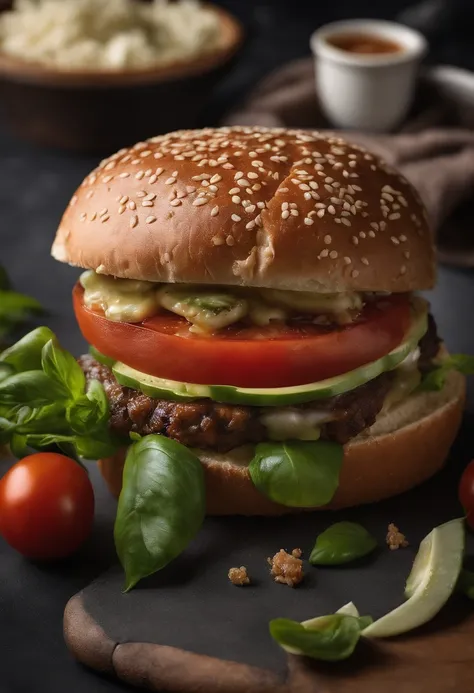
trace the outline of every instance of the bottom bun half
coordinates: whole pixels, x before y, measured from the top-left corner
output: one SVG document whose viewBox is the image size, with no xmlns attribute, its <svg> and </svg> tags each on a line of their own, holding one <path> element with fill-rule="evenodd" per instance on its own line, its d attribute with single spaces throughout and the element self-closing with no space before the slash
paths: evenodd
<svg viewBox="0 0 474 693">
<path fill-rule="evenodd" d="M 424 392 L 413 395 L 387 412 L 382 412 L 373 426 L 344 447 L 344 458 L 338 489 L 328 508 L 336 509 L 374 502 L 399 494 L 425 481 L 443 466 L 461 423 L 465 394 L 465 378 L 453 371 L 441 392 Z M 271 501 L 261 494 L 252 483 L 248 470 L 248 465 L 253 455 L 253 447 L 247 447 L 220 454 L 209 451 L 196 451 L 204 467 L 207 497 L 207 513 L 211 515 L 277 515 L 301 510 L 280 505 Z M 126 450 L 99 462 L 99 466 L 112 494 L 118 497 L 122 484 L 122 475 Z"/>
</svg>

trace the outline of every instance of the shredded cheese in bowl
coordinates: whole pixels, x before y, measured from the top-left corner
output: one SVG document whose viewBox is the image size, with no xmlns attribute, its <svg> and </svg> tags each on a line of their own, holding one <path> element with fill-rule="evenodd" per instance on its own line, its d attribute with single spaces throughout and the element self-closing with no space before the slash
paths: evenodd
<svg viewBox="0 0 474 693">
<path fill-rule="evenodd" d="M 177 2 L 157 0 L 147 3 L 136 0 L 15 0 L 13 10 L 0 13 L 0 52 L 14 58 L 69 70 L 79 69 L 98 70 L 146 69 L 193 58 L 213 50 L 219 46 L 220 36 L 219 16 L 213 10 L 203 6 L 196 0 L 181 0 Z"/>
</svg>

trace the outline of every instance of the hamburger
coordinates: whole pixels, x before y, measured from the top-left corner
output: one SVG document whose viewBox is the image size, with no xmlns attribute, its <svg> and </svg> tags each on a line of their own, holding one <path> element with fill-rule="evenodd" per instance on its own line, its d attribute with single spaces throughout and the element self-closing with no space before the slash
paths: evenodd
<svg viewBox="0 0 474 693">
<path fill-rule="evenodd" d="M 88 382 L 101 382 L 109 405 L 108 429 L 123 446 L 98 464 L 112 492 L 120 495 L 124 461 L 130 437 L 154 434 L 179 442 L 199 458 L 204 470 L 208 514 L 271 515 L 314 507 L 341 508 L 380 500 L 418 485 L 442 467 L 460 424 L 466 387 L 456 359 L 447 355 L 427 303 L 417 292 L 431 289 L 435 282 L 435 252 L 426 212 L 416 189 L 375 155 L 332 134 L 294 130 L 236 127 L 175 132 L 123 149 L 101 163 L 81 184 L 62 218 L 52 250 L 55 259 L 83 269 L 72 295 L 77 322 L 92 351 L 78 360 Z"/>
</svg>

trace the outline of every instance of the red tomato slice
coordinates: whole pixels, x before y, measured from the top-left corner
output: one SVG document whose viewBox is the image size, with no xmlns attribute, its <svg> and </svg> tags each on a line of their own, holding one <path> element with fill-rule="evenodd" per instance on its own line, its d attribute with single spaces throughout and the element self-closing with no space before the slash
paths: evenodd
<svg viewBox="0 0 474 693">
<path fill-rule="evenodd" d="M 142 372 L 166 379 L 203 384 L 224 384 L 253 388 L 269 388 L 293 386 L 314 382 L 344 373 L 382 357 L 394 348 L 402 341 L 410 322 L 410 305 L 407 295 L 389 296 L 367 305 L 358 321 L 347 326 L 330 329 L 314 325 L 309 322 L 288 326 L 260 328 L 241 326 L 230 327 L 217 335 L 203 337 L 189 333 L 189 324 L 185 319 L 167 312 L 158 315 L 139 324 L 113 322 L 84 306 L 82 286 L 76 285 L 73 294 L 74 309 L 82 333 L 86 340 L 102 353 Z"/>
</svg>

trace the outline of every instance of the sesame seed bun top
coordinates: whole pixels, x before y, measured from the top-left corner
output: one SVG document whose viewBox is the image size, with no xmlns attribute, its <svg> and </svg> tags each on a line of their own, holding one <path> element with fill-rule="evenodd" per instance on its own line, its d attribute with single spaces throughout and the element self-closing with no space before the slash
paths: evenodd
<svg viewBox="0 0 474 693">
<path fill-rule="evenodd" d="M 59 227 L 51 254 L 58 260 L 113 276 L 154 281 L 258 286 L 322 292 L 365 291 L 402 292 L 432 288 L 435 278 L 433 241 L 422 202 L 411 184 L 377 157 L 333 134 L 295 130 L 236 127 L 173 132 L 122 150 L 105 161 L 87 177 L 70 202 Z"/>
</svg>

